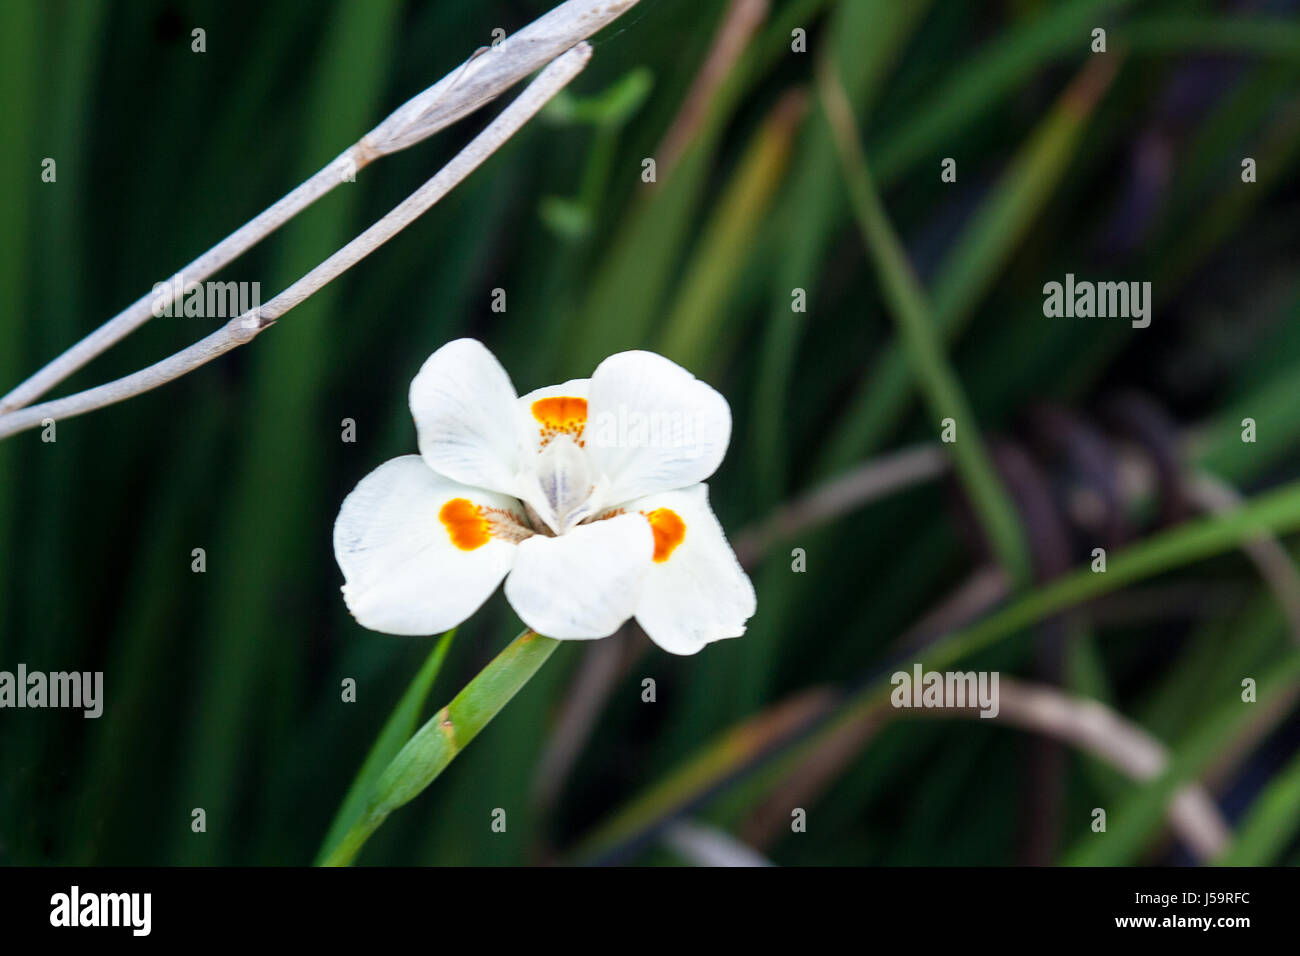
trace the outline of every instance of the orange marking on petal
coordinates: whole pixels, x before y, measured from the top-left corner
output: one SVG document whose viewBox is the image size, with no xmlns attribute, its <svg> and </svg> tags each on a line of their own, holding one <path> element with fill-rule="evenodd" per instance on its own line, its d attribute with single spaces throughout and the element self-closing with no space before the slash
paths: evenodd
<svg viewBox="0 0 1300 956">
<path fill-rule="evenodd" d="M 482 512 L 481 508 L 465 498 L 457 498 L 447 501 L 440 510 L 439 518 L 445 527 L 452 542 L 459 550 L 472 551 L 486 544 L 490 540 L 489 522 Z"/>
<path fill-rule="evenodd" d="M 534 401 L 531 406 L 532 415 L 541 425 L 539 436 L 543 447 L 558 434 L 569 434 L 575 439 L 580 438 L 585 427 L 587 416 L 587 402 L 585 398 L 570 396 L 552 396 Z"/>
<path fill-rule="evenodd" d="M 674 550 L 683 542 L 686 531 L 686 524 L 676 512 L 666 508 L 660 508 L 646 514 L 651 526 L 655 544 L 653 560 L 658 563 L 666 562 Z"/>
</svg>

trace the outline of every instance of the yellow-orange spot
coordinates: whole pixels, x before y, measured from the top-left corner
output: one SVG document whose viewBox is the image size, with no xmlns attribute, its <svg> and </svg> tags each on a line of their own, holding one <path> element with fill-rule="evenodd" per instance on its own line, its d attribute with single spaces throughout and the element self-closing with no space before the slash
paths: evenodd
<svg viewBox="0 0 1300 956">
<path fill-rule="evenodd" d="M 459 550 L 472 551 L 486 544 L 490 540 L 489 524 L 480 507 L 465 498 L 454 498 L 445 503 L 440 510 L 439 518 L 445 527 L 452 542 Z"/>
<path fill-rule="evenodd" d="M 662 563 L 667 561 L 673 552 L 683 541 L 686 533 L 686 524 L 676 512 L 666 508 L 660 508 L 646 514 L 651 526 L 655 545 L 653 558 L 655 562 Z"/>
<path fill-rule="evenodd" d="M 534 401 L 531 406 L 532 415 L 540 423 L 539 436 L 542 447 L 559 434 L 569 434 L 576 440 L 580 439 L 587 420 L 587 399 L 573 396 L 552 396 Z"/>
</svg>

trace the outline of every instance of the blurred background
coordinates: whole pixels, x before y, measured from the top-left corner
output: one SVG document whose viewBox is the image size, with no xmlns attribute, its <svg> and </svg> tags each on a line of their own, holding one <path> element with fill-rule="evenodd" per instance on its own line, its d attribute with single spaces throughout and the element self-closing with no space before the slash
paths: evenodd
<svg viewBox="0 0 1300 956">
<path fill-rule="evenodd" d="M 568 92 L 429 214 L 245 348 L 127 403 L 0 442 L 0 669 L 104 671 L 104 716 L 49 710 L 0 711 L 0 863 L 309 864 L 361 763 L 434 642 L 368 633 L 346 614 L 331 546 L 332 521 L 346 492 L 381 461 L 416 450 L 406 388 L 425 357 L 452 337 L 477 336 L 500 357 L 520 392 L 581 375 L 621 348 L 660 350 L 721 390 L 736 419 L 730 453 L 711 483 L 713 505 L 756 582 L 759 609 L 746 637 L 675 659 L 632 628 L 604 642 L 567 644 L 432 786 L 376 832 L 359 861 L 391 864 L 676 863 L 763 858 L 779 864 L 1300 863 L 1300 644 L 1294 541 L 1269 537 L 1199 552 L 1176 536 L 1133 576 L 1086 577 L 1098 547 L 1121 569 L 1122 552 L 1300 478 L 1300 189 L 1300 28 L 1295 3 L 1107 0 L 644 0 L 594 40 L 595 58 Z M 545 0 L 10 1 L 0 6 L 0 391 L 6 390 L 332 159 L 401 102 L 552 5 Z M 214 279 L 260 282 L 265 301 L 404 198 L 480 128 L 499 102 L 422 145 L 375 163 Z M 931 658 L 925 646 L 993 615 L 993 632 L 950 666 L 1002 673 L 1000 718 L 879 708 L 863 690 Z M 1077 279 L 1152 282 L 1152 322 L 1044 316 L 1043 284 Z M 520 630 L 500 593 L 457 634 L 420 719 L 445 702 Z M 129 373 L 206 335 L 212 320 L 160 317 L 64 384 L 61 394 Z M 959 440 L 972 456 L 953 476 L 932 399 L 943 388 L 965 408 Z M 1020 620 L 996 609 L 1055 594 L 1048 583 L 1078 567 L 1064 599 Z M 887 228 L 850 190 L 869 177 L 883 202 Z M 918 309 L 897 308 L 913 273 L 925 290 Z M 1242 679 L 1259 681 L 1259 701 L 1242 703 Z M 1094 807 L 1108 810 L 1108 834 L 1093 833 Z M 57 160 L 57 182 L 41 182 L 44 158 Z M 1171 814 L 1170 794 L 1196 783 Z"/>
</svg>

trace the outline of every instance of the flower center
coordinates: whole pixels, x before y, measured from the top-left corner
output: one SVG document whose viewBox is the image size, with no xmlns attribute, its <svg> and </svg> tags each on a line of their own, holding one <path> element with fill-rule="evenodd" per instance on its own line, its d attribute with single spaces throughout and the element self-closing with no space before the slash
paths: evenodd
<svg viewBox="0 0 1300 956">
<path fill-rule="evenodd" d="M 654 540 L 654 551 L 653 560 L 658 563 L 666 562 L 674 551 L 684 540 L 686 529 L 685 523 L 677 513 L 667 508 L 659 508 L 646 514 L 651 526 Z"/>
<path fill-rule="evenodd" d="M 587 402 L 585 398 L 570 396 L 554 396 L 536 400 L 531 406 L 532 415 L 539 423 L 540 445 L 544 447 L 557 436 L 563 434 L 569 435 L 581 448 L 585 443 L 582 437 L 587 419 Z"/>
</svg>

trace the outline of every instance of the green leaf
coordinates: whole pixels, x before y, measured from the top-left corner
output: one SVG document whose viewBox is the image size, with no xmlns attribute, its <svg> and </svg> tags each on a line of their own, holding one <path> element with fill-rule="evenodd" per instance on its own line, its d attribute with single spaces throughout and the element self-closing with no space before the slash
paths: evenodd
<svg viewBox="0 0 1300 956">
<path fill-rule="evenodd" d="M 416 733 L 386 767 L 373 790 L 360 817 L 321 863 L 327 866 L 349 865 L 369 837 L 393 811 L 413 799 L 438 777 L 457 755 L 501 710 L 538 670 L 559 645 L 558 641 L 526 631 L 521 634 Z"/>
<path fill-rule="evenodd" d="M 348 792 L 321 847 L 317 862 L 321 863 L 338 844 L 363 813 L 376 783 L 384 770 L 410 738 L 455 634 L 455 629 L 445 633 L 437 643 L 395 708 L 372 747 Z"/>
<path fill-rule="evenodd" d="M 873 153 L 875 173 L 886 186 L 892 183 L 901 173 L 932 152 L 964 135 L 966 128 L 985 115 L 986 111 L 1037 71 L 1059 59 L 1080 62 L 1088 55 L 1087 38 L 1091 29 L 1107 22 L 1132 4 L 1132 0 L 1076 0 L 1072 3 L 1045 5 L 1041 13 L 980 48 L 978 53 L 949 74 L 948 79 L 937 86 L 925 105 L 879 136 L 879 154 Z"/>
<path fill-rule="evenodd" d="M 978 623 L 944 636 L 917 654 L 916 661 L 926 670 L 940 670 L 990 647 L 1063 610 L 1182 565 L 1228 550 L 1254 535 L 1300 530 L 1300 481 L 1261 495 L 1240 510 L 1187 523 L 1140 542 L 1113 556 L 1107 573 L 1094 573 L 1086 566 L 1037 588 Z M 887 676 L 883 674 L 847 699 L 832 718 L 802 738 L 793 750 L 782 750 L 781 741 L 764 737 L 762 749 L 750 746 L 756 722 L 741 723 L 715 738 L 615 813 L 589 837 L 579 842 L 575 857 L 583 860 L 604 852 L 740 779 L 753 763 L 773 755 L 789 769 L 822 740 L 887 702 L 890 687 Z"/>
<path fill-rule="evenodd" d="M 1008 263 L 1031 226 L 1037 221 L 1074 157 L 1105 84 L 1084 82 L 1086 70 L 1060 97 L 1010 163 L 994 190 L 984 199 L 941 264 L 932 289 L 934 321 L 944 342 L 954 343 L 969 318 Z M 903 416 L 912 392 L 912 380 L 903 350 L 890 344 L 863 375 L 861 387 L 839 420 L 815 471 L 828 476 L 846 468 L 874 449 Z"/>
<path fill-rule="evenodd" d="M 770 206 L 774 194 L 785 171 L 794 138 L 803 110 L 801 97 L 782 99 L 752 138 L 714 209 L 691 258 L 689 267 L 661 333 L 661 353 L 702 375 L 705 363 L 711 361 L 727 320 L 729 299 L 734 293 L 738 274 L 753 253 L 759 227 Z"/>
<path fill-rule="evenodd" d="M 832 135 L 821 109 L 813 109 L 800 136 L 799 152 L 790 174 L 790 184 L 775 215 L 784 241 L 773 286 L 776 294 L 763 337 L 754 397 L 750 440 L 754 448 L 756 494 L 762 506 L 773 506 L 784 492 L 788 478 L 789 438 L 784 429 L 772 428 L 768 423 L 787 420 L 794 372 L 809 313 L 793 312 L 790 299 L 792 289 L 802 288 L 814 303 L 817 282 L 844 214 Z M 882 0 L 838 5 L 826 30 L 832 42 L 845 92 L 859 121 L 869 115 L 883 91 L 885 82 L 929 7 L 929 0 L 903 4 Z"/>
<path fill-rule="evenodd" d="M 30 190 L 12 189 L 0 213 L 0 302 L 0 395 L 20 381 L 24 356 L 24 331 L 28 324 L 26 308 L 29 240 Z M 39 10 L 30 4 L 7 4 L 0 13 L 0 55 L 6 67 L 0 71 L 0 101 L 7 103 L 29 103 L 40 83 L 40 59 L 37 49 Z M 6 124 L 6 148 L 0 152 L 0 166 L 6 182 L 15 183 L 31 174 L 37 118 L 33 112 L 20 110 L 8 116 Z M 7 478 L 15 472 L 16 452 L 11 441 L 0 446 L 0 474 L 7 476 L 0 495 L 0 579 L 7 583 L 12 577 L 11 567 L 16 567 L 16 536 L 10 532 L 18 511 L 15 482 Z M 0 646 L 10 649 L 5 621 L 11 590 L 0 585 Z"/>
<path fill-rule="evenodd" d="M 653 87 L 653 76 L 647 68 L 635 68 L 600 93 L 586 97 L 578 97 L 566 90 L 556 95 L 541 113 L 541 117 L 558 123 L 569 122 L 582 122 L 598 127 L 619 127 L 628 121 L 641 107 Z"/>
<path fill-rule="evenodd" d="M 844 177 L 863 238 L 879 276 L 883 293 L 915 375 L 929 403 L 935 424 L 951 419 L 960 431 L 949 447 L 955 467 L 1000 564 L 1017 584 L 1029 580 L 1030 565 L 1024 533 L 1015 506 L 999 479 L 981 438 L 974 412 L 944 350 L 933 311 L 881 201 L 863 156 L 857 129 L 832 59 L 820 63 L 819 82 L 822 102 L 835 137 Z"/>
<path fill-rule="evenodd" d="M 294 645 L 282 639 L 273 609 L 293 571 L 322 554 L 312 535 L 337 503 L 324 501 L 314 474 L 325 448 L 324 433 L 303 423 L 320 420 L 337 354 L 335 336 L 326 334 L 347 286 L 336 282 L 302 305 L 261 348 L 249 350 L 247 381 L 242 391 L 249 414 L 223 509 L 223 521 L 209 555 L 230 555 L 211 571 L 212 604 L 200 636 L 212 669 L 197 702 L 179 798 L 206 809 L 209 821 L 230 821 L 235 815 L 249 736 L 287 732 L 300 694 L 302 667 Z M 311 92 L 302 109 L 313 118 L 300 144 L 299 169 L 311 173 L 380 114 L 403 4 L 398 0 L 342 6 L 329 18 L 312 73 Z M 363 202 L 359 188 L 345 190 L 287 226 L 281 239 L 283 259 L 271 273 L 286 286 L 346 242 Z M 217 864 L 235 849 L 227 842 L 191 840 L 188 833 L 176 838 L 176 857 L 187 864 Z M 288 795 L 263 817 L 264 837 L 274 838 L 275 820 L 293 806 Z M 257 697 L 262 681 L 274 682 L 278 693 L 268 699 Z M 261 779 L 272 780 L 273 760 Z"/>
<path fill-rule="evenodd" d="M 1243 726 L 1256 715 L 1258 705 L 1245 703 L 1235 694 L 1230 694 L 1224 703 L 1210 710 L 1192 733 L 1172 751 L 1170 761 L 1163 774 L 1139 787 L 1108 814 L 1108 830 L 1103 834 L 1087 833 L 1079 839 L 1063 861 L 1068 865 L 1089 866 L 1111 866 L 1132 863 L 1162 827 L 1168 805 L 1180 787 L 1196 779 L 1236 738 Z M 1300 651 L 1293 649 L 1258 682 L 1259 700 L 1269 701 L 1287 693 L 1300 673 Z M 1294 781 L 1283 786 L 1296 786 Z M 1251 837 L 1259 842 L 1258 834 Z"/>
<path fill-rule="evenodd" d="M 1252 866 L 1269 865 L 1287 848 L 1300 826 L 1300 756 L 1297 756 L 1273 779 L 1256 800 L 1238 830 L 1236 840 L 1224 855 L 1216 861 L 1220 866 Z"/>
</svg>

